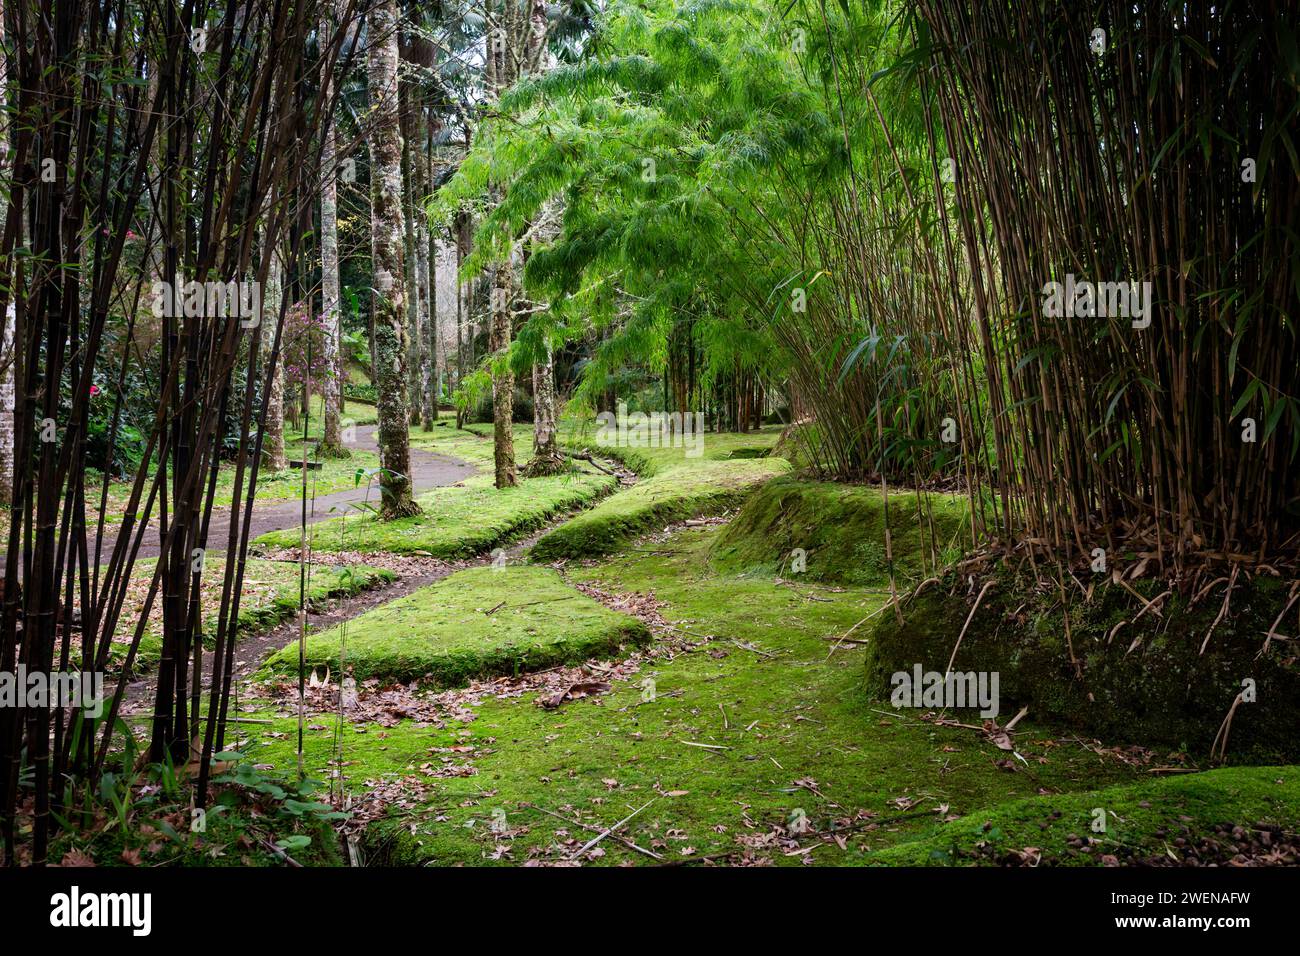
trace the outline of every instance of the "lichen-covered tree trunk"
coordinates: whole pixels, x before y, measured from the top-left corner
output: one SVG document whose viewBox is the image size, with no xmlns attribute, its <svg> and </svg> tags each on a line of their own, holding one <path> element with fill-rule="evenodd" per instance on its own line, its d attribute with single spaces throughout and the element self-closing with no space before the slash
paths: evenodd
<svg viewBox="0 0 1300 956">
<path fill-rule="evenodd" d="M 409 429 L 406 396 L 406 368 L 404 338 L 407 305 L 403 255 L 403 193 L 401 177 L 402 147 L 398 113 L 398 42 L 396 0 L 382 0 L 372 10 L 368 56 L 369 91 L 372 105 L 370 113 L 371 193 L 374 342 L 380 463 L 381 515 L 389 519 L 417 514 L 421 511 L 413 498 L 410 476 Z"/>
<path fill-rule="evenodd" d="M 492 321 L 490 335 L 493 369 L 492 381 L 493 401 L 495 486 L 500 488 L 517 486 L 518 480 L 513 444 L 513 400 L 514 376 L 507 358 L 512 336 L 513 270 L 507 261 L 495 268 L 491 302 Z"/>
<path fill-rule="evenodd" d="M 553 352 L 549 342 L 545 345 L 545 361 L 533 365 L 534 417 L 534 431 L 533 456 L 523 470 L 528 477 L 560 473 L 565 469 L 565 459 L 559 448 L 558 441 Z"/>
<path fill-rule="evenodd" d="M 14 467 L 14 432 L 16 392 L 14 374 L 16 323 L 16 304 L 11 300 L 7 306 L 3 322 L 0 326 L 0 505 L 9 505 L 12 499 L 12 483 Z M 7 211 L 0 209 L 0 220 Z"/>
<path fill-rule="evenodd" d="M 434 379 L 432 370 L 435 362 L 435 345 L 431 331 L 435 321 L 434 312 L 433 290 L 430 276 L 429 233 L 427 218 L 422 214 L 416 229 L 417 239 L 418 288 L 420 300 L 420 325 L 418 331 L 420 362 L 420 396 L 422 408 L 421 416 L 425 432 L 432 430 L 437 413 L 437 406 L 434 394 Z"/>
<path fill-rule="evenodd" d="M 403 102 L 400 108 L 403 119 L 402 132 L 402 173 L 406 207 L 404 211 L 404 255 L 407 290 L 407 317 L 404 346 L 407 359 L 408 414 L 411 426 L 420 425 L 422 408 L 421 393 L 421 376 L 423 340 L 421 333 L 421 314 L 422 304 L 419 286 L 420 275 L 417 224 L 418 218 L 419 170 L 422 166 L 416 155 L 415 125 L 410 120 L 413 110 L 409 89 L 402 87 Z"/>
<path fill-rule="evenodd" d="M 422 305 L 422 325 L 420 330 L 422 341 L 422 384 L 423 420 L 425 431 L 431 431 L 438 416 L 438 387 L 440 383 L 436 375 L 438 359 L 437 332 L 437 295 L 435 281 L 434 247 L 428 218 L 422 208 L 417 230 L 420 275 L 419 282 Z M 431 151 L 433 147 L 431 120 L 423 125 L 422 132 L 428 135 L 428 152 L 421 152 L 420 172 L 421 194 L 422 199 L 430 196 L 433 190 Z"/>
<path fill-rule="evenodd" d="M 431 399 L 432 378 L 430 367 L 433 360 L 429 331 L 431 320 L 431 294 L 429 270 L 429 225 L 425 207 L 431 186 L 426 154 L 423 145 L 425 124 L 418 111 L 412 126 L 412 139 L 419 146 L 411 151 L 412 211 L 413 269 L 418 311 L 411 324 L 412 354 L 416 363 L 412 369 L 413 398 L 412 422 L 422 422 L 425 431 L 432 430 L 435 406 Z"/>
<path fill-rule="evenodd" d="M 0 505 L 11 504 L 14 469 L 14 433 L 16 392 L 14 378 L 16 354 L 16 311 L 15 298 L 11 295 L 0 329 Z M 0 176 L 8 173 L 9 144 L 8 139 L 8 116 L 6 111 L 7 77 L 7 58 L 0 55 Z M 8 209 L 8 190 L 0 192 L 0 224 L 5 221 Z M 0 45 L 4 38 L 4 5 L 0 0 Z M 2 276 L 0 282 L 8 283 L 8 276 Z"/>
<path fill-rule="evenodd" d="M 321 454 L 334 457 L 347 457 L 351 454 L 343 445 L 340 425 L 343 381 L 343 364 L 340 360 L 341 321 L 337 213 L 337 166 L 335 129 L 330 117 L 322 118 L 323 130 L 321 205 L 322 314 L 325 320 L 324 352 L 327 376 L 323 386 L 324 400 L 324 428 Z M 321 103 L 328 104 L 332 96 L 332 77 L 327 75 L 323 81 Z M 322 20 L 321 37 L 327 36 L 330 29 L 329 20 Z"/>
<path fill-rule="evenodd" d="M 277 362 L 269 393 L 266 399 L 267 408 L 265 418 L 263 449 L 264 468 L 270 471 L 280 471 L 287 467 L 284 439 L 284 402 L 283 341 L 281 345 L 282 354 Z M 279 252 L 272 252 L 263 302 L 263 320 L 267 329 L 274 329 L 279 319 L 283 289 Z M 266 358 L 269 362 L 273 343 L 273 335 L 262 338 L 267 350 Z"/>
</svg>

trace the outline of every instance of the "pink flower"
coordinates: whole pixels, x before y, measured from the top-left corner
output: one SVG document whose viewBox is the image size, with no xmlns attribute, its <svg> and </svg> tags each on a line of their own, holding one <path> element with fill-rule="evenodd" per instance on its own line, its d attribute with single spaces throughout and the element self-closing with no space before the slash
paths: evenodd
<svg viewBox="0 0 1300 956">
<path fill-rule="evenodd" d="M 93 397 L 97 396 L 101 390 L 96 386 L 92 384 L 89 390 L 89 396 Z"/>
</svg>

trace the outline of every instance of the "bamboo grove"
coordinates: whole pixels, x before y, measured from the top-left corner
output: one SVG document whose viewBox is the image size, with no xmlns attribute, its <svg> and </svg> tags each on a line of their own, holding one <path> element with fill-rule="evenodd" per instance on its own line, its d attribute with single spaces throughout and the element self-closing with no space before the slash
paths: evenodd
<svg viewBox="0 0 1300 956">
<path fill-rule="evenodd" d="M 1300 408 L 1297 404 L 1296 27 L 1279 4 L 1247 4 L 1209 11 L 1174 4 L 934 3 L 717 2 L 613 6 L 590 59 L 527 80 L 502 99 L 500 122 L 488 125 L 434 213 L 445 218 L 493 184 L 506 194 L 483 215 L 469 272 L 513 242 L 547 203 L 563 206 L 557 238 L 529 245 L 526 287 L 600 340 L 574 399 L 599 408 L 608 378 L 630 361 L 649 361 L 670 382 L 747 373 L 785 396 L 812 463 L 827 476 L 967 489 L 977 518 L 968 546 L 1044 552 L 1067 564 L 1087 561 L 1095 548 L 1126 550 L 1170 577 L 1204 565 L 1294 563 L 1300 538 Z M 1065 316 L 1050 314 L 1048 289 L 1075 279 L 1150 286 L 1149 324 L 1106 313 L 1102 301 L 1079 297 Z"/>
<path fill-rule="evenodd" d="M 162 336 L 147 354 L 135 340 L 134 317 L 159 281 L 266 282 L 279 256 L 291 268 L 301 248 L 306 204 L 317 187 L 319 109 L 304 108 L 304 77 L 337 68 L 343 30 L 327 29 L 309 60 L 307 38 L 316 32 L 324 12 L 312 3 L 170 4 L 24 2 L 5 4 L 12 102 L 6 131 L 12 171 L 0 258 L 0 313 L 12 304 L 16 321 L 15 472 L 0 632 L 4 670 L 104 672 L 149 519 L 162 545 L 119 680 L 101 719 L 83 718 L 81 709 L 7 708 L 0 717 L 0 810 L 7 861 L 16 860 L 15 809 L 21 794 L 34 798 L 30 859 L 42 862 L 54 821 L 73 819 L 93 802 L 89 788 L 120 755 L 118 708 L 151 607 L 161 602 L 164 634 L 148 759 L 177 765 L 202 756 L 195 802 L 204 805 L 210 756 L 222 748 L 229 714 L 234 638 L 267 407 L 245 398 L 268 394 L 280 351 L 285 299 L 266 311 L 216 321 L 187 309 L 162 309 Z M 84 504 L 88 401 L 100 380 L 118 395 L 112 423 L 120 421 L 123 379 L 142 371 L 154 377 L 159 403 L 118 533 L 105 536 L 105 498 L 89 528 Z M 205 647 L 199 627 L 199 586 L 206 549 L 224 539 L 228 555 L 212 655 L 210 694 L 200 697 Z M 238 408 L 236 473 L 227 527 L 211 522 L 224 416 Z M 142 231 L 144 272 L 124 261 L 124 247 Z M 110 337 L 110 316 L 128 316 L 124 337 Z"/>
</svg>

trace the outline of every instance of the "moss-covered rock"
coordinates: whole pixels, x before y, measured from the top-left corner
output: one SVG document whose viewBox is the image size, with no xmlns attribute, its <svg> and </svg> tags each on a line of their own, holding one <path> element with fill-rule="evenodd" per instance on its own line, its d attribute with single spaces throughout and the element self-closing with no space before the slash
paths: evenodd
<svg viewBox="0 0 1300 956">
<path fill-rule="evenodd" d="M 719 571 L 777 573 L 792 577 L 797 573 L 811 580 L 869 585 L 885 584 L 889 578 L 889 564 L 884 543 L 885 518 L 884 497 L 878 487 L 783 478 L 768 483 L 748 499 L 717 540 L 712 557 Z M 927 564 L 947 561 L 958 554 L 964 535 L 968 535 L 968 506 L 965 498 L 941 493 L 922 494 L 892 491 L 888 500 L 895 573 L 901 582 L 918 578 Z M 796 570 L 792 556 L 798 548 L 803 550 L 804 571 Z"/>
<path fill-rule="evenodd" d="M 343 625 L 307 637 L 307 665 L 340 671 L 340 653 L 345 651 L 347 668 L 357 677 L 406 681 L 427 677 L 445 686 L 461 686 L 476 678 L 519 673 L 615 653 L 621 646 L 643 644 L 651 637 L 645 625 L 631 616 L 612 611 L 565 584 L 553 570 L 528 566 L 469 568 L 368 612 Z M 297 672 L 298 652 L 296 643 L 272 655 L 265 667 L 272 672 Z"/>
<path fill-rule="evenodd" d="M 1002 714 L 1026 704 L 1037 719 L 1054 719 L 1079 727 L 1106 740 L 1168 745 L 1207 754 L 1224 718 L 1247 680 L 1253 681 L 1255 700 L 1238 706 L 1231 725 L 1228 749 L 1230 759 L 1293 760 L 1300 758 L 1300 671 L 1294 649 L 1276 640 L 1267 655 L 1260 654 L 1266 632 L 1285 602 L 1285 587 L 1274 579 L 1260 578 L 1234 589 L 1230 615 L 1218 624 L 1203 654 L 1199 651 L 1221 607 L 1221 600 L 1208 599 L 1191 608 L 1186 598 L 1175 595 L 1165 599 L 1161 615 L 1149 612 L 1134 620 L 1142 605 L 1122 587 L 1100 586 L 1086 603 L 1074 592 L 1067 617 L 1056 588 L 1037 589 L 1032 583 L 1002 571 L 984 596 L 958 649 L 952 670 L 998 672 Z M 926 588 L 904 606 L 902 624 L 886 612 L 866 626 L 868 691 L 888 698 L 893 674 L 920 665 L 924 671 L 944 672 L 975 598 L 951 576 L 941 584 Z M 1135 589 L 1148 600 L 1157 596 L 1155 582 L 1139 582 Z M 1070 644 L 1078 666 L 1071 663 Z"/>
<path fill-rule="evenodd" d="M 1068 865 L 1141 864 L 1152 856 L 1177 866 L 1190 857 L 1206 857 L 1200 838 L 1208 837 L 1214 856 L 1222 854 L 1221 844 L 1231 847 L 1232 828 L 1271 824 L 1291 827 L 1300 816 L 1300 766 L 1236 767 L 1120 785 L 1082 793 L 1057 794 L 1002 803 L 938 826 L 924 837 L 875 852 L 870 862 L 881 865 L 950 865 L 955 864 Z"/>
</svg>

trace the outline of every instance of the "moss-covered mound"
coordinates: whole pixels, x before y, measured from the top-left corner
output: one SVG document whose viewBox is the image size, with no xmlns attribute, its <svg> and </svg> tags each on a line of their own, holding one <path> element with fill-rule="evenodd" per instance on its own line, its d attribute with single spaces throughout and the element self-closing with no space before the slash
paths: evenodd
<svg viewBox="0 0 1300 956">
<path fill-rule="evenodd" d="M 428 555 L 446 559 L 463 558 L 481 554 L 530 532 L 568 510 L 588 506 L 616 484 L 614 477 L 596 472 L 576 471 L 560 475 L 525 479 L 515 488 L 495 489 L 491 474 L 475 475 L 456 485 L 435 488 L 417 497 L 423 513 L 414 517 L 383 521 L 372 510 L 324 521 L 313 527 L 313 549 L 320 552 L 340 551 L 385 552 Z M 297 528 L 266 533 L 255 540 L 258 547 L 297 547 L 299 532 Z"/>
<path fill-rule="evenodd" d="M 784 459 L 764 457 L 719 461 L 706 459 L 661 470 L 632 487 L 608 497 L 591 510 L 577 516 L 540 538 L 530 554 L 534 560 L 545 561 L 604 555 L 614 552 L 630 538 L 660 528 L 669 523 L 736 507 L 760 484 L 788 470 L 789 464 Z"/>
<path fill-rule="evenodd" d="M 1120 586 L 1099 586 L 1087 603 L 1072 593 L 1068 624 L 1058 593 L 1002 572 L 984 595 L 957 652 L 954 672 L 998 672 L 1002 719 L 1024 704 L 1035 718 L 1065 721 L 1106 740 L 1168 745 L 1206 754 L 1237 695 L 1253 680 L 1254 701 L 1238 705 L 1230 727 L 1229 758 L 1292 762 L 1300 758 L 1300 665 L 1290 643 L 1274 640 L 1267 655 L 1260 655 L 1264 637 L 1286 601 L 1284 584 L 1264 577 L 1234 588 L 1229 614 L 1216 626 L 1203 654 L 1199 651 L 1222 606 L 1221 594 L 1191 607 L 1186 597 L 1165 597 L 1160 615 L 1151 611 L 1135 618 L 1144 605 Z M 944 672 L 974 600 L 952 577 L 926 589 L 905 605 L 901 626 L 892 614 L 883 614 L 865 627 L 868 691 L 887 699 L 891 691 L 891 674 L 914 670 Z M 1139 582 L 1134 588 L 1150 601 L 1159 591 L 1154 582 Z M 1073 645 L 1079 676 L 1070 660 L 1069 641 Z"/>
<path fill-rule="evenodd" d="M 1203 865 L 1229 861 L 1242 849 L 1257 863 L 1278 842 L 1251 828 L 1271 824 L 1293 829 L 1300 816 L 1300 766 L 1236 767 L 1114 786 L 1096 791 L 1029 798 L 998 805 L 936 827 L 929 835 L 873 853 L 871 862 L 883 865 L 1007 864 L 1012 865 L 1109 865 L 1128 864 Z"/>
<path fill-rule="evenodd" d="M 783 477 L 768 483 L 751 496 L 717 540 L 712 556 L 715 566 L 726 572 L 778 573 L 790 577 L 801 574 L 811 580 L 873 585 L 888 582 L 889 568 L 884 541 L 885 519 L 884 499 L 879 488 Z M 964 534 L 968 534 L 967 522 L 968 506 L 965 498 L 941 493 L 922 494 L 892 491 L 888 500 L 895 570 L 901 582 L 917 578 L 926 564 L 945 563 L 957 554 Z M 803 571 L 798 568 L 796 550 L 802 549 Z"/>
<path fill-rule="evenodd" d="M 300 566 L 295 562 L 266 560 L 253 558 L 246 565 L 236 632 L 237 640 L 269 630 L 298 613 L 300 598 Z M 396 575 L 388 570 L 364 566 L 339 566 L 320 564 L 313 566 L 305 596 L 309 608 L 331 599 L 351 596 L 396 580 Z M 157 559 L 143 559 L 135 565 L 129 590 L 128 614 L 123 614 L 110 647 L 110 666 L 118 667 L 125 660 Z M 217 556 L 207 559 L 201 585 L 203 612 L 202 634 L 206 648 L 214 647 L 224 581 L 224 557 Z M 155 600 L 133 664 L 135 673 L 151 670 L 162 654 L 162 601 Z"/>
<path fill-rule="evenodd" d="M 461 686 L 476 678 L 517 673 L 612 654 L 623 644 L 642 644 L 650 638 L 646 627 L 633 617 L 610 610 L 565 584 L 553 570 L 526 566 L 469 568 L 364 614 L 345 624 L 308 637 L 307 660 L 312 667 L 328 665 L 336 675 L 340 669 L 340 650 L 345 638 L 346 667 L 358 678 L 372 677 L 405 681 L 426 676 L 445 686 Z M 295 672 L 299 654 L 296 644 L 275 653 L 266 663 L 270 671 Z"/>
</svg>

